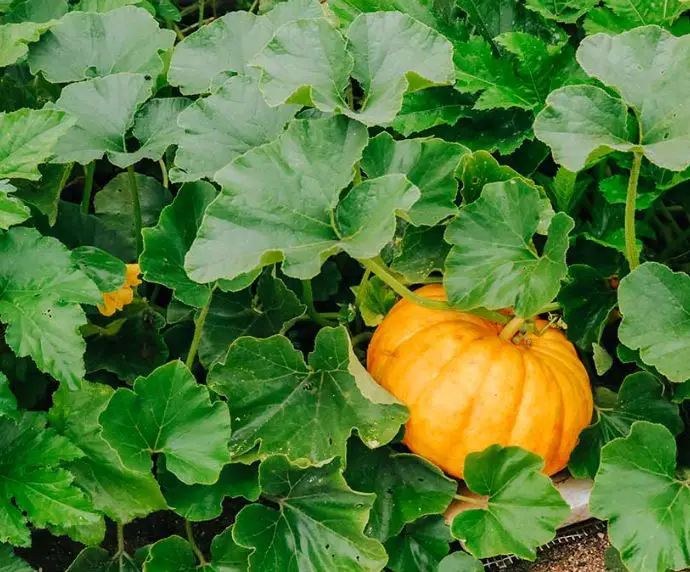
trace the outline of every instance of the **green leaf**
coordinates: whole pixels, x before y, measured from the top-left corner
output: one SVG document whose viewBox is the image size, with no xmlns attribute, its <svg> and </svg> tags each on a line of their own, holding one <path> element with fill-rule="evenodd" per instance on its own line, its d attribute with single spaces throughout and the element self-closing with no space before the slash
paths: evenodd
<svg viewBox="0 0 690 572">
<path fill-rule="evenodd" d="M 368 446 L 380 446 L 393 438 L 406 417 L 405 409 L 377 386 L 352 354 L 346 329 L 340 328 L 321 328 L 316 338 L 314 349 L 306 364 L 301 353 L 294 349 L 286 337 L 276 336 L 266 339 L 240 338 L 231 345 L 224 363 L 215 365 L 209 374 L 208 386 L 227 398 L 233 422 L 233 435 L 230 442 L 231 455 L 239 455 L 257 448 L 257 459 L 273 454 L 283 454 L 299 464 L 322 463 L 337 456 L 345 457 L 346 443 L 354 428 Z"/>
<path fill-rule="evenodd" d="M 88 339 L 87 349 L 85 358 L 87 372 L 106 371 L 113 373 L 120 379 L 132 383 L 139 376 L 149 375 L 152 371 L 166 362 L 169 356 L 169 350 L 161 332 L 166 324 L 165 319 L 157 312 L 150 308 L 146 308 L 127 320 L 126 325 L 114 334 L 93 336 Z"/>
<path fill-rule="evenodd" d="M 547 106 L 536 119 L 534 129 L 538 138 L 551 146 L 556 161 L 573 171 L 580 171 L 590 161 L 614 150 L 623 151 L 640 150 L 653 164 L 675 171 L 681 171 L 690 165 L 690 159 L 684 151 L 690 138 L 690 107 L 686 105 L 684 82 L 690 82 L 690 74 L 686 73 L 690 55 L 690 37 L 677 38 L 658 26 L 646 26 L 613 37 L 605 34 L 598 34 L 584 38 L 577 52 L 578 61 L 586 72 L 620 93 L 622 99 L 615 98 L 597 86 L 569 86 L 551 93 L 547 101 Z M 634 109 L 642 136 L 638 143 L 632 140 L 627 130 L 628 106 Z M 672 84 L 665 78 L 674 78 Z"/>
<path fill-rule="evenodd" d="M 116 164 L 129 158 L 125 146 L 125 138 L 134 121 L 134 117 L 138 107 L 151 96 L 151 82 L 142 74 L 119 73 L 104 77 L 68 85 L 62 91 L 60 97 L 54 105 L 59 109 L 65 111 L 77 119 L 76 123 L 60 140 L 55 149 L 55 161 L 60 163 L 77 162 L 85 165 L 107 154 L 110 161 Z"/>
<path fill-rule="evenodd" d="M 12 65 L 16 63 L 24 57 L 29 51 L 28 47 L 30 43 L 39 41 L 41 34 L 45 32 L 50 25 L 27 22 L 19 23 L 0 25 L 0 68 Z"/>
<path fill-rule="evenodd" d="M 49 81 L 55 83 L 66 83 L 126 72 L 143 74 L 155 78 L 163 69 L 163 61 L 159 54 L 171 48 L 176 35 L 172 30 L 160 29 L 154 18 L 145 10 L 132 6 L 128 6 L 104 13 L 72 12 L 63 17 L 39 42 L 31 47 L 29 62 L 33 75 L 41 73 Z"/>
<path fill-rule="evenodd" d="M 599 190 L 607 201 L 612 204 L 623 204 L 626 202 L 628 181 L 628 177 L 620 174 L 603 179 L 599 181 Z M 636 210 L 647 210 L 652 204 L 664 191 L 654 187 L 648 187 L 642 181 L 638 186 L 638 193 L 635 204 Z"/>
<path fill-rule="evenodd" d="M 282 270 L 288 276 L 303 279 L 315 276 L 325 258 L 341 249 L 355 257 L 366 258 L 377 255 L 395 233 L 395 211 L 408 209 L 419 198 L 419 191 L 402 175 L 388 175 L 365 181 L 355 187 L 338 203 L 340 191 L 353 177 L 353 165 L 359 160 L 368 137 L 362 125 L 342 117 L 334 118 L 296 121 L 275 141 L 249 151 L 217 174 L 215 179 L 223 185 L 223 192 L 208 208 L 196 239 L 186 258 L 185 269 L 192 280 L 204 283 L 221 278 L 230 279 L 259 267 L 283 260 Z M 300 172 L 285 167 L 300 164 Z"/>
<path fill-rule="evenodd" d="M 50 158 L 59 139 L 67 133 L 73 124 L 73 120 L 64 113 L 59 111 L 46 109 L 40 110 L 23 109 L 12 113 L 0 113 L 0 131 L 3 135 L 0 145 L 0 179 L 11 178 L 19 178 L 37 180 L 41 177 L 37 167 Z"/>
<path fill-rule="evenodd" d="M 525 179 L 516 171 L 510 167 L 505 165 L 501 165 L 489 152 L 480 150 L 464 156 L 461 164 L 460 173 L 460 177 L 463 184 L 462 189 L 462 197 L 465 204 L 473 203 L 480 196 L 483 189 L 487 184 L 497 182 L 507 181 L 511 179 L 520 179 L 527 184 L 533 184 L 529 179 Z"/>
<path fill-rule="evenodd" d="M 364 321 L 365 325 L 372 327 L 379 325 L 383 319 L 397 301 L 397 295 L 381 280 L 375 276 L 371 278 L 361 281 L 359 286 L 352 288 L 355 293 L 361 316 Z"/>
<path fill-rule="evenodd" d="M 466 96 L 449 87 L 432 87 L 419 91 L 405 94 L 403 100 L 401 109 L 390 125 L 394 130 L 406 136 L 440 125 L 447 125 L 454 126 L 460 118 L 470 116 L 473 101 Z"/>
<path fill-rule="evenodd" d="M 117 234 L 121 242 L 126 245 L 128 254 L 127 259 L 132 260 L 136 257 L 134 211 L 132 204 L 130 181 L 127 173 L 123 172 L 112 179 L 94 196 L 94 210 L 106 226 Z M 153 226 L 157 224 L 161 212 L 165 206 L 171 202 L 171 193 L 166 189 L 154 178 L 136 173 L 135 177 L 139 194 L 142 222 L 144 228 Z"/>
<path fill-rule="evenodd" d="M 345 478 L 349 485 L 359 491 L 376 494 L 376 499 L 370 513 L 369 521 L 365 530 L 366 534 L 383 542 L 400 534 L 404 526 L 415 521 L 424 516 L 444 512 L 452 500 L 457 488 L 457 482 L 446 477 L 436 466 L 416 455 L 397 452 L 387 447 L 371 450 L 359 442 L 354 440 L 349 445 Z"/>
<path fill-rule="evenodd" d="M 15 421 L 19 420 L 20 416 L 18 409 L 17 401 L 10 387 L 9 381 L 4 373 L 0 372 L 0 417 L 8 417 L 14 419 Z"/>
<path fill-rule="evenodd" d="M 6 22 L 24 22 L 47 23 L 62 17 L 68 12 L 68 4 L 67 0 L 12 0 L 4 16 Z"/>
<path fill-rule="evenodd" d="M 532 560 L 536 559 L 536 548 L 554 538 L 557 528 L 570 513 L 570 507 L 562 498 L 550 479 L 542 473 L 544 462 L 540 457 L 517 447 L 504 447 L 494 445 L 479 453 L 473 453 L 467 456 L 464 474 L 466 485 L 472 492 L 488 497 L 485 508 L 466 510 L 458 514 L 452 522 L 451 529 L 453 536 L 463 541 L 465 548 L 478 559 L 503 554 L 514 554 L 523 559 Z"/>
<path fill-rule="evenodd" d="M 166 470 L 158 469 L 158 477 L 166 500 L 170 508 L 188 521 L 207 521 L 221 516 L 223 508 L 223 502 L 226 497 L 243 497 L 251 501 L 256 501 L 260 494 L 257 469 L 256 465 L 228 464 L 223 469 L 218 480 L 212 485 L 187 485 L 183 483 Z"/>
<path fill-rule="evenodd" d="M 151 467 L 151 454 L 165 453 L 166 465 L 173 474 L 186 484 L 213 484 L 219 477 L 222 468 L 228 461 L 227 445 L 230 435 L 230 420 L 226 405 L 221 402 L 211 403 L 208 391 L 204 386 L 198 385 L 194 377 L 180 361 L 174 361 L 158 368 L 150 376 L 136 379 L 133 390 L 122 388 L 117 390 L 99 419 L 103 432 L 103 436 L 118 454 L 126 467 L 139 472 L 148 472 Z"/>
<path fill-rule="evenodd" d="M 124 467 L 115 452 L 102 437 L 102 431 L 98 420 L 99 416 L 107 406 L 114 392 L 112 388 L 99 384 L 86 382 L 75 392 L 62 387 L 53 395 L 53 405 L 49 413 L 49 421 L 53 427 L 83 452 L 84 456 L 71 462 L 68 466 L 75 479 L 75 483 L 89 494 L 95 508 L 117 522 L 126 523 L 138 518 L 142 518 L 153 512 L 168 508 L 153 474 L 135 472 Z"/>
<path fill-rule="evenodd" d="M 40 370 L 73 387 L 79 386 L 84 374 L 83 356 L 85 345 L 78 328 L 87 321 L 79 303 L 95 304 L 101 301 L 101 295 L 95 284 L 74 266 L 68 250 L 54 238 L 42 237 L 36 230 L 24 228 L 14 228 L 0 235 L 0 320 L 7 325 L 5 336 L 6 342 L 18 356 L 32 358 Z"/>
<path fill-rule="evenodd" d="M 453 540 L 448 527 L 441 516 L 431 516 L 422 518 L 404 528 L 401 534 L 386 541 L 385 547 L 389 555 L 389 561 L 387 565 L 393 572 L 418 572 L 422 570 L 437 570 L 440 563 L 449 552 L 449 543 Z"/>
<path fill-rule="evenodd" d="M 270 273 L 264 272 L 258 281 L 254 292 L 248 289 L 234 293 L 214 292 L 210 308 L 203 326 L 199 348 L 199 359 L 204 366 L 209 368 L 216 362 L 224 358 L 231 344 L 238 338 L 245 336 L 264 338 L 277 334 L 284 334 L 307 309 L 295 294 L 278 278 L 273 277 Z"/>
<path fill-rule="evenodd" d="M 652 24 L 668 26 L 673 22 L 685 11 L 690 7 L 682 0 L 671 0 L 661 3 L 657 3 L 651 0 L 603 0 L 604 7 L 596 8 L 589 13 L 584 23 L 585 30 L 590 34 L 598 32 L 619 33 L 641 26 Z"/>
<path fill-rule="evenodd" d="M 7 545 L 0 545 L 0 568 L 5 572 L 34 572 L 34 569 L 25 562 L 15 555 L 11 547 Z"/>
<path fill-rule="evenodd" d="M 628 435 L 631 425 L 637 421 L 647 421 L 662 424 L 675 434 L 680 433 L 683 428 L 677 405 L 664 398 L 664 385 L 653 375 L 646 372 L 637 372 L 626 377 L 617 395 L 602 387 L 596 389 L 596 422 L 584 429 L 580 436 L 579 442 L 572 454 L 568 466 L 571 473 L 577 478 L 594 478 L 599 467 L 602 447 L 614 439 Z"/>
<path fill-rule="evenodd" d="M 157 226 L 143 230 L 144 249 L 140 257 L 140 262 L 144 280 L 164 285 L 174 291 L 174 297 L 186 304 L 198 308 L 204 306 L 212 292 L 208 286 L 193 282 L 187 275 L 184 269 L 184 257 L 192 244 L 205 211 L 217 194 L 213 186 L 203 182 L 185 184 L 179 191 L 172 204 L 162 209 Z"/>
<path fill-rule="evenodd" d="M 444 241 L 445 226 L 429 227 L 415 227 L 410 225 L 406 227 L 401 240 L 397 246 L 390 268 L 396 272 L 401 274 L 411 283 L 423 281 L 433 272 L 440 272 L 444 269 L 445 260 L 450 249 L 450 245 Z"/>
<path fill-rule="evenodd" d="M 567 270 L 565 256 L 568 245 L 568 235 L 574 224 L 571 218 L 562 212 L 552 217 L 548 230 L 548 237 L 541 256 L 537 254 L 531 240 L 538 228 L 544 209 L 544 204 L 537 189 L 519 180 L 513 180 L 506 182 L 492 183 L 485 186 L 480 198 L 462 209 L 458 218 L 448 226 L 445 237 L 453 246 L 446 261 L 445 287 L 452 305 L 467 310 L 479 307 L 495 310 L 513 306 L 518 316 L 531 317 L 556 297 Z"/>
<path fill-rule="evenodd" d="M 266 16 L 259 16 L 243 11 L 232 12 L 201 28 L 176 45 L 171 61 L 168 80 L 171 85 L 179 87 L 182 93 L 187 95 L 205 93 L 224 83 L 231 73 L 243 74 L 251 60 L 271 39 L 276 29 L 294 20 L 320 18 L 322 13 L 319 3 L 311 0 L 293 0 L 279 5 Z"/>
<path fill-rule="evenodd" d="M 256 77 L 237 76 L 230 79 L 209 97 L 201 98 L 179 115 L 178 122 L 183 131 L 175 158 L 175 166 L 170 172 L 171 181 L 179 182 L 210 178 L 234 159 L 248 150 L 276 139 L 288 121 L 292 119 L 300 107 L 293 105 L 270 107 L 265 103 Z"/>
<path fill-rule="evenodd" d="M 273 38 L 251 64 L 262 69 L 261 88 L 270 106 L 288 102 L 314 106 L 321 111 L 343 113 L 368 125 L 385 125 L 392 122 L 401 108 L 404 93 L 435 85 L 449 85 L 453 82 L 452 46 L 443 36 L 406 15 L 396 12 L 378 12 L 359 15 L 347 30 L 347 41 L 325 20 L 300 20 L 289 23 L 278 29 Z M 355 112 L 346 105 L 344 93 L 349 84 L 350 75 L 359 82 L 365 93 L 361 109 Z M 370 38 L 376 38 L 376 42 L 370 44 Z M 305 51 L 309 54 L 309 59 L 304 58 Z"/>
<path fill-rule="evenodd" d="M 71 258 L 74 264 L 84 272 L 96 285 L 100 291 L 105 293 L 114 291 L 120 288 L 125 282 L 126 266 L 121 260 L 106 252 L 96 247 L 86 246 L 75 248 L 71 253 Z"/>
<path fill-rule="evenodd" d="M 688 522 L 685 516 L 690 508 L 690 493 L 686 481 L 676 479 L 676 444 L 672 433 L 663 426 L 639 420 L 633 424 L 627 437 L 616 439 L 605 446 L 601 452 L 601 463 L 590 498 L 590 508 L 594 516 L 608 521 L 608 532 L 610 541 L 620 552 L 623 563 L 630 572 L 646 572 L 653 570 L 681 569 L 690 565 L 690 560 L 681 540 L 688 537 Z"/>
<path fill-rule="evenodd" d="M 113 10 L 126 6 L 134 5 L 140 3 L 140 0 L 80 0 L 77 6 L 78 10 L 85 12 L 92 12 L 101 13 Z"/>
<path fill-rule="evenodd" d="M 146 572 L 167 572 L 173 570 L 177 572 L 194 572 L 197 568 L 197 560 L 194 552 L 188 542 L 179 536 L 173 535 L 156 542 L 151 546 L 148 557 L 146 559 L 143 570 Z"/>
<path fill-rule="evenodd" d="M 526 6 L 546 18 L 560 22 L 573 24 L 595 6 L 599 3 L 598 0 L 561 0 L 527 0 Z"/>
<path fill-rule="evenodd" d="M 470 24 L 475 27 L 484 38 L 488 41 L 505 32 L 519 31 L 526 32 L 542 37 L 547 37 L 551 39 L 558 38 L 558 30 L 549 23 L 545 22 L 540 16 L 529 10 L 516 0 L 459 0 L 458 5 L 467 15 Z"/>
<path fill-rule="evenodd" d="M 141 569 L 131 556 L 125 552 L 112 555 L 106 550 L 95 546 L 91 546 L 83 549 L 69 567 L 66 572 L 141 572 Z"/>
<path fill-rule="evenodd" d="M 458 186 L 454 173 L 468 149 L 459 144 L 449 143 L 439 139 L 418 139 L 395 141 L 391 135 L 384 132 L 369 141 L 362 158 L 361 167 L 369 178 L 381 177 L 388 174 L 397 173 L 405 175 L 411 183 L 417 186 L 421 193 L 421 197 L 410 209 L 408 213 L 412 224 L 432 226 L 445 218 L 457 214 L 455 200 L 458 190 Z"/>
<path fill-rule="evenodd" d="M 48 164 L 43 164 L 40 168 L 41 178 L 39 182 L 33 182 L 19 183 L 18 187 L 17 196 L 26 203 L 36 208 L 39 212 L 47 217 L 48 224 L 52 226 L 56 223 L 61 192 L 63 190 L 67 180 L 72 173 L 73 165 L 69 164 L 64 165 Z"/>
<path fill-rule="evenodd" d="M 582 264 L 573 264 L 568 269 L 568 278 L 557 297 L 562 307 L 565 321 L 568 326 L 567 332 L 568 338 L 584 351 L 590 351 L 593 344 L 598 344 L 601 340 L 602 334 L 611 313 L 617 305 L 617 290 L 612 286 L 611 277 L 590 266 Z"/>
<path fill-rule="evenodd" d="M 592 343 L 592 359 L 594 363 L 595 371 L 598 376 L 602 376 L 610 370 L 613 365 L 613 359 L 612 357 L 603 346 L 598 343 Z"/>
<path fill-rule="evenodd" d="M 27 523 L 31 522 L 34 527 L 50 529 L 59 534 L 67 534 L 76 540 L 86 543 L 98 543 L 102 540 L 105 528 L 102 517 L 96 514 L 87 498 L 73 483 L 73 476 L 60 465 L 80 457 L 82 453 L 66 439 L 45 426 L 45 417 L 35 413 L 25 413 L 18 422 L 0 416 L 0 541 L 20 546 L 31 546 L 30 535 Z"/>
<path fill-rule="evenodd" d="M 442 560 L 441 561 L 438 568 L 438 572 L 483 572 L 484 568 L 483 564 L 468 554 L 461 551 L 457 551 L 449 555 Z"/>
<path fill-rule="evenodd" d="M 640 350 L 640 358 L 647 364 L 654 367 L 662 374 L 677 383 L 690 379 L 690 367 L 686 358 L 690 342 L 690 338 L 687 333 L 690 326 L 688 310 L 690 306 L 690 278 L 684 273 L 674 273 L 666 266 L 656 263 L 643 263 L 621 281 L 618 291 L 618 302 L 623 319 L 619 329 L 619 340 L 631 349 Z"/>
<path fill-rule="evenodd" d="M 259 471 L 261 488 L 264 495 L 276 501 L 278 509 L 256 504 L 245 507 L 238 514 L 234 525 L 233 536 L 237 543 L 253 550 L 249 560 L 251 570 L 262 572 L 271 570 L 312 570 L 316 572 L 330 572 L 335 569 L 345 572 L 382 570 L 387 559 L 383 546 L 379 542 L 365 536 L 363 532 L 374 499 L 373 495 L 359 493 L 350 489 L 340 473 L 337 460 L 325 466 L 302 469 L 291 466 L 285 457 L 270 457 L 261 464 Z"/>
<path fill-rule="evenodd" d="M 30 218 L 31 214 L 29 208 L 18 198 L 12 195 L 17 189 L 6 180 L 0 180 L 0 229 L 4 230 L 21 223 Z"/>
</svg>

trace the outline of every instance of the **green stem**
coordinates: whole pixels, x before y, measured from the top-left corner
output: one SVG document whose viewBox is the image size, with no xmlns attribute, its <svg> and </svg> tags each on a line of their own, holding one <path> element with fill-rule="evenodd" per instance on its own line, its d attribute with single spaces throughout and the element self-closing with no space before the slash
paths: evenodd
<svg viewBox="0 0 690 572">
<path fill-rule="evenodd" d="M 371 339 L 374 333 L 368 331 L 364 331 L 356 335 L 351 338 L 351 343 L 353 347 L 355 347 L 362 343 L 367 341 Z"/>
<path fill-rule="evenodd" d="M 198 316 L 195 321 L 195 327 L 193 337 L 186 360 L 186 367 L 191 370 L 197 353 L 203 329 L 210 307 L 213 296 L 214 285 L 209 295 L 208 301 L 202 308 Z"/>
<path fill-rule="evenodd" d="M 181 8 L 180 13 L 183 18 L 188 15 L 192 13 L 198 9 L 197 4 L 198 3 L 194 3 L 182 9 Z"/>
<path fill-rule="evenodd" d="M 310 318 L 320 326 L 332 326 L 336 325 L 316 310 L 314 303 L 312 286 L 310 280 L 302 280 L 303 300 L 307 308 L 307 312 Z"/>
<path fill-rule="evenodd" d="M 499 335 L 500 338 L 507 341 L 512 341 L 513 338 L 517 333 L 525 322 L 527 320 L 517 317 L 513 317 L 508 323 L 502 330 Z"/>
<path fill-rule="evenodd" d="M 176 23 L 173 23 L 173 28 L 176 34 L 178 41 L 181 41 L 185 39 L 185 35 L 184 34 L 180 28 Z"/>
<path fill-rule="evenodd" d="M 169 180 L 167 167 L 165 163 L 164 159 L 161 158 L 158 162 L 160 167 L 162 179 L 162 183 L 165 189 L 169 189 Z"/>
<path fill-rule="evenodd" d="M 198 5 L 199 10 L 198 11 L 198 24 L 200 27 L 204 19 L 205 9 L 205 0 L 200 0 L 199 4 Z"/>
<path fill-rule="evenodd" d="M 257 9 L 259 5 L 259 0 L 254 0 L 248 11 L 251 13 L 254 13 Z"/>
<path fill-rule="evenodd" d="M 635 152 L 628 185 L 625 209 L 625 221 L 624 225 L 625 231 L 625 238 L 626 254 L 631 271 L 639 265 L 639 255 L 637 248 L 635 233 L 635 219 L 637 190 L 641 166 L 642 156 L 641 152 Z"/>
<path fill-rule="evenodd" d="M 137 260 L 143 249 L 142 222 L 141 208 L 139 196 L 139 191 L 133 166 L 129 166 L 127 169 L 129 180 L 129 184 L 134 215 L 134 222 L 137 258 Z"/>
<path fill-rule="evenodd" d="M 124 530 L 124 525 L 119 522 L 116 523 L 117 543 L 117 554 L 119 555 L 125 553 Z"/>
<path fill-rule="evenodd" d="M 541 308 L 537 313 L 537 315 L 552 312 L 560 309 L 561 305 L 557 302 L 553 302 L 551 303 L 546 305 Z"/>
<path fill-rule="evenodd" d="M 207 562 L 203 554 L 200 549 L 196 543 L 192 527 L 190 521 L 185 519 L 185 529 L 187 537 L 192 549 L 196 556 L 202 566 L 206 566 Z"/>
<path fill-rule="evenodd" d="M 84 167 L 84 184 L 81 205 L 81 212 L 83 215 L 87 215 L 89 211 L 93 187 L 96 164 L 94 160 Z"/>
</svg>

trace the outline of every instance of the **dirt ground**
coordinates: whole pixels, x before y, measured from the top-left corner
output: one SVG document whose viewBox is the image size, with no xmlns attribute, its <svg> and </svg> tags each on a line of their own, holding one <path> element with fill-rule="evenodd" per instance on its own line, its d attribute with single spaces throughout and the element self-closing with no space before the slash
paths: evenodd
<svg viewBox="0 0 690 572">
<path fill-rule="evenodd" d="M 549 548 L 540 553 L 538 559 L 533 563 L 519 562 L 502 569 L 508 572 L 608 572 L 605 563 L 605 553 L 609 545 L 605 532 L 597 532 L 592 535 L 579 541 Z M 502 568 L 494 567 L 498 571 Z"/>
</svg>

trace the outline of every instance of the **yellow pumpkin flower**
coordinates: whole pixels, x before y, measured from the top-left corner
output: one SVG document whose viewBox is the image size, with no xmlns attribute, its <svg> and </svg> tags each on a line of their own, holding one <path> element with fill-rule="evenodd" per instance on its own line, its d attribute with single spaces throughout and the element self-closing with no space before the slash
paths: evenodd
<svg viewBox="0 0 690 572">
<path fill-rule="evenodd" d="M 133 300 L 134 294 L 133 287 L 141 284 L 143 282 L 138 278 L 141 272 L 139 264 L 127 264 L 125 282 L 118 290 L 103 294 L 104 300 L 102 305 L 98 303 L 97 307 L 100 313 L 105 316 L 111 316 L 117 311 L 123 309 L 125 305 L 130 304 Z"/>
</svg>

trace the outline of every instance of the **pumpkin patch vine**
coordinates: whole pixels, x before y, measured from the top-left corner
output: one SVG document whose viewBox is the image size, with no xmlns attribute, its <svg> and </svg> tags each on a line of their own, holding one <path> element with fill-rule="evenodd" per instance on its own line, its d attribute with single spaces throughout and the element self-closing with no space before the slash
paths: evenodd
<svg viewBox="0 0 690 572">
<path fill-rule="evenodd" d="M 378 0 L 0 0 L 0 570 L 59 572 L 333 572 L 477 572 L 488 557 L 508 555 L 531 561 L 571 515 L 554 481 L 556 473 L 593 481 L 589 512 L 607 523 L 612 553 L 629 572 L 663 572 L 687 568 L 690 362 L 690 2 L 512 0 L 382 2 Z"/>
</svg>

